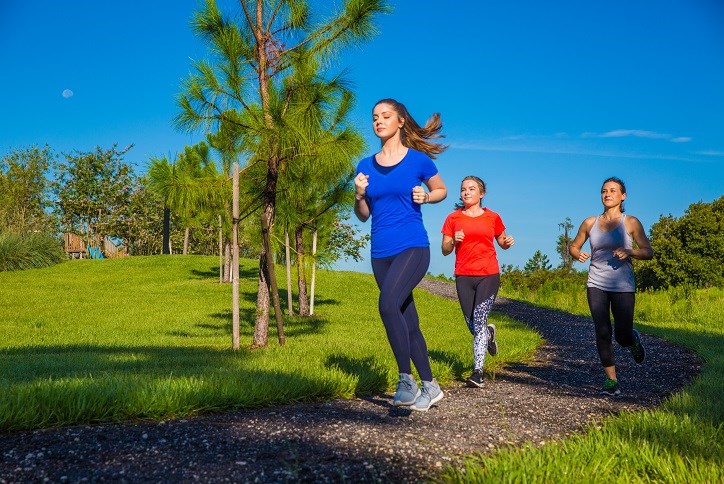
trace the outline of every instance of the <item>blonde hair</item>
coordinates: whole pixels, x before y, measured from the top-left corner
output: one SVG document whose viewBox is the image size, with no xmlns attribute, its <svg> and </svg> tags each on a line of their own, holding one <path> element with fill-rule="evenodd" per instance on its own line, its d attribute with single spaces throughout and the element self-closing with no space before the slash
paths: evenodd
<svg viewBox="0 0 724 484">
<path fill-rule="evenodd" d="M 406 107 L 402 103 L 390 98 L 379 100 L 375 105 L 375 107 L 380 104 L 386 104 L 390 105 L 400 118 L 404 121 L 400 131 L 402 144 L 407 147 L 426 153 L 430 158 L 435 159 L 437 154 L 439 154 L 446 150 L 449 146 L 427 140 L 441 137 L 445 136 L 439 133 L 442 129 L 442 121 L 439 113 L 434 113 L 427 121 L 424 127 L 420 126 L 409 113 Z"/>
</svg>

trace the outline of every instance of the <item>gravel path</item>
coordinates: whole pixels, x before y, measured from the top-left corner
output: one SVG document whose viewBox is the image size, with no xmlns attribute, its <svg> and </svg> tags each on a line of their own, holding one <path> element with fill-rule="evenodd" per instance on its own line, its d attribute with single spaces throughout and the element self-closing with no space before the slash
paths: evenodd
<svg viewBox="0 0 724 484">
<path fill-rule="evenodd" d="M 0 483 L 40 481 L 63 482 L 97 481 L 134 482 L 202 481 L 207 482 L 263 482 L 418 481 L 433 477 L 446 464 L 457 464 L 466 453 L 487 452 L 506 444 L 539 443 L 561 438 L 613 413 L 655 407 L 667 396 L 683 387 L 699 372 L 700 362 L 696 355 L 650 335 L 642 335 L 648 353 L 645 365 L 635 365 L 627 351 L 617 347 L 617 360 L 624 396 L 615 399 L 598 396 L 601 376 L 589 318 L 543 309 L 499 297 L 493 310 L 523 322 L 540 332 L 546 340 L 531 363 L 510 366 L 500 371 L 480 389 L 470 389 L 460 382 L 444 388 L 445 398 L 429 412 L 416 412 L 392 407 L 390 393 L 367 398 L 249 410 L 179 420 L 70 427 L 0 435 Z M 425 278 L 420 288 L 455 300 L 455 285 Z"/>
</svg>

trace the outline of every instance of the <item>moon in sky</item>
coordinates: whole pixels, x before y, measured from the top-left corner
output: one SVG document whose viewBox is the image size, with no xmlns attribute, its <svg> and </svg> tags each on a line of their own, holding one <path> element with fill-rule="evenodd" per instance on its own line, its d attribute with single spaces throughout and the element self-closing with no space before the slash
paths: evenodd
<svg viewBox="0 0 724 484">
<path fill-rule="evenodd" d="M 69 89 L 66 89 L 62 91 L 62 96 L 67 99 L 68 98 L 72 97 L 74 95 L 73 91 Z"/>
</svg>

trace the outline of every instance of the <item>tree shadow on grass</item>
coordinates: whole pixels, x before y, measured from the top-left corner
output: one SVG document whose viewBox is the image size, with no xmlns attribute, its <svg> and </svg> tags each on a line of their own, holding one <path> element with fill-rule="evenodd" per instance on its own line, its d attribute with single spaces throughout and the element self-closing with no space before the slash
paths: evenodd
<svg viewBox="0 0 724 484">
<path fill-rule="evenodd" d="M 322 333 L 323 329 L 330 321 L 326 318 L 315 316 L 304 317 L 298 316 L 288 316 L 283 309 L 283 320 L 285 336 L 292 337 L 304 335 L 310 335 Z M 210 316 L 215 319 L 221 321 L 217 324 L 197 324 L 196 327 L 222 332 L 225 334 L 231 334 L 232 330 L 232 311 L 228 310 L 211 314 Z M 248 307 L 244 309 L 240 309 L 240 328 L 254 328 L 256 317 L 256 310 L 252 307 Z M 276 325 L 274 312 L 271 310 L 269 318 L 269 322 L 270 332 L 276 333 Z"/>
<path fill-rule="evenodd" d="M 357 378 L 357 382 L 355 386 L 355 395 L 359 396 L 377 394 L 385 391 L 388 383 L 388 369 L 384 367 L 373 357 L 357 358 L 353 358 L 343 354 L 335 354 L 328 356 L 324 364 L 326 368 L 332 368 L 340 370 L 346 374 Z"/>
<path fill-rule="evenodd" d="M 332 305 L 339 306 L 343 303 L 340 300 L 336 299 L 328 298 L 316 297 L 315 300 L 315 307 L 321 306 Z"/>
<path fill-rule="evenodd" d="M 470 364 L 465 362 L 458 356 L 448 352 L 437 350 L 429 350 L 428 354 L 431 360 L 444 364 L 450 368 L 453 374 L 458 380 L 462 380 L 465 372 L 470 370 Z"/>
<path fill-rule="evenodd" d="M 316 296 L 314 301 L 315 307 L 330 305 L 334 305 L 338 306 L 342 304 L 340 300 L 337 299 L 327 298 Z M 245 292 L 239 296 L 244 299 L 243 300 L 252 305 L 256 306 L 257 300 L 257 292 Z M 279 294 L 280 304 L 284 312 L 286 312 L 288 293 L 286 289 L 279 288 Z M 298 303 L 298 297 L 293 293 L 293 305 Z M 270 298 L 270 307 L 273 307 L 273 302 Z"/>
<path fill-rule="evenodd" d="M 213 267 L 207 270 L 191 269 L 191 279 L 208 279 L 215 278 L 218 282 L 219 276 L 219 271 L 218 267 Z"/>
<path fill-rule="evenodd" d="M 219 278 L 219 267 L 215 266 L 205 270 L 192 269 L 190 272 L 192 279 L 215 279 L 217 282 Z M 258 276 L 258 270 L 252 269 L 245 269 L 240 266 L 240 271 L 239 276 L 240 280 L 250 279 L 256 279 Z"/>
<path fill-rule="evenodd" d="M 245 351 L 234 352 L 229 349 L 218 350 L 204 347 L 166 346 L 115 346 L 69 345 L 67 346 L 33 346 L 0 350 L 0 358 L 4 360 L 3 376 L 7 382 L 20 383 L 27 383 L 37 380 L 61 380 L 65 378 L 77 378 L 97 375 L 101 376 L 111 374 L 159 377 L 166 375 L 183 376 L 202 376 L 214 372 L 223 367 L 236 367 L 238 360 L 246 358 L 250 354 Z"/>
<path fill-rule="evenodd" d="M 309 317 L 297 317 L 287 318 L 284 323 L 285 331 L 285 335 L 289 337 L 296 337 L 304 335 L 309 335 L 320 334 L 325 326 L 329 324 L 329 320 L 325 318 L 321 318 L 316 316 L 311 316 Z"/>
</svg>

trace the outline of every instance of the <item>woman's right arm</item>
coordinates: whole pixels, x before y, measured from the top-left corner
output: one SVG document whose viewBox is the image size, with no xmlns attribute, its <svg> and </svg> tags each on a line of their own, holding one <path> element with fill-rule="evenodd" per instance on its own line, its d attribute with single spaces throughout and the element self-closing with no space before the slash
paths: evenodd
<svg viewBox="0 0 724 484">
<path fill-rule="evenodd" d="M 441 249 L 443 256 L 446 256 L 453 252 L 455 247 L 455 242 L 453 238 L 447 235 L 443 235 Z"/>
<path fill-rule="evenodd" d="M 586 261 L 590 256 L 590 254 L 581 250 L 582 247 L 585 243 L 589 236 L 590 230 L 595 221 L 595 217 L 586 218 L 581 225 L 576 236 L 570 244 L 569 249 L 569 254 L 576 260 L 582 263 Z"/>
<path fill-rule="evenodd" d="M 365 175 L 361 172 L 354 178 L 355 192 L 354 212 L 358 219 L 363 222 L 366 222 L 370 216 L 370 211 L 366 196 L 366 189 L 369 183 L 369 175 Z"/>
<path fill-rule="evenodd" d="M 356 194 L 355 196 L 354 211 L 355 214 L 360 221 L 365 222 L 367 221 L 370 215 L 370 212 L 365 195 L 360 196 Z"/>
</svg>

